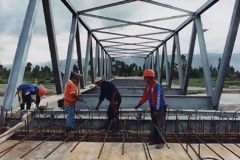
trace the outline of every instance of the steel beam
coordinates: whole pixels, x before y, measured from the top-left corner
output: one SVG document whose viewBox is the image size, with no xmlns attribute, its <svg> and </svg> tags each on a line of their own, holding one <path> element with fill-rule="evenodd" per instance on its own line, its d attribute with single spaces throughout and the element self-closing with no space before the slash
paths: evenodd
<svg viewBox="0 0 240 160">
<path fill-rule="evenodd" d="M 44 14 L 46 27 L 48 38 L 49 47 L 50 51 L 52 64 L 54 80 L 57 94 L 61 94 L 63 93 L 63 89 L 62 84 L 63 84 L 62 79 L 61 72 L 59 68 L 59 61 L 57 45 L 55 31 L 53 18 L 52 14 L 52 10 L 51 1 L 49 0 L 42 0 Z"/>
<path fill-rule="evenodd" d="M 192 31 L 191 36 L 189 49 L 187 63 L 185 73 L 184 79 L 183 94 L 187 94 L 187 91 L 189 79 L 189 73 L 192 65 L 192 61 L 194 50 L 196 38 L 196 29 L 195 22 L 193 22 Z"/>
<path fill-rule="evenodd" d="M 178 67 L 179 82 L 180 88 L 183 89 L 183 68 L 182 64 L 181 51 L 180 47 L 179 36 L 177 32 L 174 37 L 176 47 L 177 53 Z"/>
<path fill-rule="evenodd" d="M 103 77 L 103 73 L 104 63 L 103 64 L 104 60 L 104 51 L 102 47 L 101 50 L 101 54 L 100 67 L 100 76 Z"/>
<path fill-rule="evenodd" d="M 173 77 L 174 70 L 175 64 L 175 54 L 176 48 L 175 39 L 174 37 L 172 49 L 171 63 L 169 77 L 169 81 L 168 88 L 171 88 Z"/>
<path fill-rule="evenodd" d="M 161 46 L 167 41 L 173 37 L 174 37 L 174 34 L 180 31 L 190 23 L 194 20 L 195 17 L 196 16 L 198 16 L 205 12 L 208 9 L 216 3 L 219 1 L 217 0 L 209 0 L 199 8 L 194 14 L 195 16 L 192 16 L 186 20 L 174 30 L 174 33 L 172 33 L 163 40 L 163 42 L 162 42 L 154 49 L 148 54 L 152 54 L 155 50 Z"/>
<path fill-rule="evenodd" d="M 66 63 L 64 76 L 63 81 L 63 86 L 65 86 L 65 84 L 68 80 L 70 75 L 71 70 L 70 66 L 71 67 L 72 58 L 74 47 L 74 42 L 76 34 L 77 26 L 77 17 L 73 15 L 72 18 L 71 31 L 70 29 L 69 41 L 67 54 L 67 58 Z"/>
<path fill-rule="evenodd" d="M 129 3 L 137 1 L 138 0 L 122 0 L 124 1 L 115 2 L 117 3 L 112 3 L 96 7 L 91 8 L 84 10 L 78 12 L 78 14 L 82 14 L 82 13 L 94 11 L 107 8 L 116 6 Z"/>
<path fill-rule="evenodd" d="M 139 0 L 141 1 L 149 3 L 163 7 L 171 9 L 178 11 L 185 12 L 186 13 L 193 14 L 193 12 L 191 12 L 191 11 L 180 8 L 166 4 L 161 3 L 156 1 L 150 0 Z"/>
<path fill-rule="evenodd" d="M 160 83 L 160 66 L 161 68 L 160 64 L 160 60 L 159 49 L 157 49 L 156 51 L 157 63 L 156 61 L 157 65 L 156 63 L 157 69 L 157 79 Z"/>
<path fill-rule="evenodd" d="M 198 17 L 196 17 L 195 21 L 197 33 L 198 37 L 199 45 L 201 56 L 203 70 L 205 83 L 207 94 L 208 96 L 212 96 L 213 92 L 212 83 L 211 74 L 208 61 L 206 46 L 203 32 L 202 23 L 199 15 Z"/>
<path fill-rule="evenodd" d="M 94 83 L 95 78 L 94 80 L 95 75 L 94 77 L 94 71 L 93 58 L 93 47 L 91 42 L 90 45 L 90 72 L 91 78 L 91 82 Z"/>
<path fill-rule="evenodd" d="M 84 86 L 84 80 L 83 82 L 84 78 L 83 68 L 82 59 L 82 55 L 81 46 L 81 42 L 80 35 L 81 37 L 80 32 L 80 25 L 78 21 L 77 23 L 76 38 L 76 42 L 77 58 L 78 66 L 80 73 L 82 76 L 80 80 L 80 86 L 83 90 Z"/>
<path fill-rule="evenodd" d="M 7 87 L 6 92 L 3 103 L 3 107 L 8 110 L 12 108 L 12 103 L 14 95 L 16 92 L 17 86 L 21 84 L 23 79 L 26 62 L 27 60 L 28 52 L 30 45 L 32 37 L 32 33 L 38 6 L 39 4 L 39 0 L 31 0 L 29 2 L 27 10 L 23 24 L 23 26 L 19 39 L 14 59 L 13 65 L 9 78 Z"/>
<path fill-rule="evenodd" d="M 174 16 L 159 18 L 148 20 L 135 22 L 138 23 L 142 23 L 140 24 L 145 23 L 149 23 L 153 22 L 166 20 L 180 18 L 192 15 L 190 14 L 184 14 L 180 15 Z M 107 29 L 118 28 L 123 27 L 130 26 L 134 24 L 117 24 L 119 25 L 114 25 L 106 27 L 101 28 L 97 28 L 94 30 L 97 30 L 102 29 L 100 30 Z"/>
<path fill-rule="evenodd" d="M 99 46 L 97 42 L 96 43 L 95 56 L 94 70 L 94 79 L 95 79 L 97 75 L 98 77 L 99 71 L 98 73 L 99 67 Z"/>
<path fill-rule="evenodd" d="M 236 0 L 234 7 L 229 29 L 222 57 L 222 59 L 218 73 L 218 74 L 214 91 L 213 96 L 213 104 L 215 108 L 218 108 L 219 102 L 221 95 L 223 87 L 225 75 L 226 75 L 228 65 L 229 65 L 231 58 L 234 45 L 239 27 L 240 17 L 240 1 L 238 0 Z"/>
<path fill-rule="evenodd" d="M 161 63 L 160 67 L 161 65 L 160 70 L 160 82 L 162 85 L 163 75 L 164 61 L 165 60 L 164 47 L 162 47 L 162 54 L 161 59 Z"/>
<path fill-rule="evenodd" d="M 114 18 L 113 18 L 102 16 L 92 14 L 82 13 L 81 15 L 95 18 L 107 20 L 112 21 L 123 23 L 125 23 L 139 26 L 151 28 L 158 29 L 166 31 L 173 32 L 173 30 L 166 28 L 153 26 L 140 23 L 136 22 L 134 22 L 123 20 L 118 19 Z M 93 31 L 107 29 L 105 28 L 109 29 L 106 27 L 102 27 L 104 28 L 93 29 Z"/>
<path fill-rule="evenodd" d="M 88 78 L 88 71 L 89 61 L 91 49 L 92 43 L 92 37 L 90 32 L 88 32 L 87 44 L 86 53 L 85 60 L 84 75 L 84 85 L 86 86 Z"/>
<path fill-rule="evenodd" d="M 166 85 L 170 84 L 169 83 L 169 64 L 167 51 L 167 47 L 166 44 L 167 46 L 166 42 L 163 46 L 164 55 L 165 61 L 165 65 L 166 79 Z"/>
</svg>

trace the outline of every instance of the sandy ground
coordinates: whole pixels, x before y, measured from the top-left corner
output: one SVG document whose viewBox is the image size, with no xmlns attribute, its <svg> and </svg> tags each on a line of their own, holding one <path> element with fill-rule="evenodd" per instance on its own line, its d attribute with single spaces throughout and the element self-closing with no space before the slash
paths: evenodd
<svg viewBox="0 0 240 160">
<path fill-rule="evenodd" d="M 62 145 L 58 148 L 50 155 L 45 159 L 52 160 L 74 160 L 78 159 L 89 160 L 97 160 L 98 158 L 102 143 L 87 142 L 83 142 L 79 144 L 73 152 L 70 152 L 77 142 L 67 142 Z M 146 156 L 144 152 L 143 145 L 140 143 L 125 143 L 124 149 L 124 153 L 122 156 L 122 143 L 105 143 L 105 145 L 100 156 L 99 160 L 145 160 Z M 155 149 L 154 146 L 148 146 L 149 148 L 150 154 L 153 160 L 160 160 L 158 159 L 167 160 L 186 160 L 190 159 L 186 153 L 179 144 L 173 143 L 169 143 L 170 150 L 166 146 L 162 149 Z M 22 159 L 27 160 L 35 160 L 42 159 L 56 147 L 56 146 L 62 142 L 50 141 L 52 142 L 47 141 L 31 152 Z M 9 152 L 0 158 L 2 160 L 13 160 L 17 159 L 26 152 L 33 147 L 37 145 L 41 141 L 25 141 L 15 147 Z M 210 147 L 226 160 L 235 160 L 240 159 L 219 144 L 209 144 Z M 202 158 L 209 157 L 216 158 L 220 158 L 205 146 L 206 145 L 200 144 L 200 154 Z M 16 143 L 18 141 L 10 141 L 10 140 L 0 145 L 0 151 Z M 239 155 L 240 149 L 236 145 L 230 144 L 224 144 L 229 148 Z M 193 160 L 198 160 L 197 156 L 194 154 L 193 150 L 189 148 L 189 154 Z M 192 144 L 193 148 L 198 151 L 198 144 Z M 184 148 L 186 145 L 184 143 Z"/>
</svg>

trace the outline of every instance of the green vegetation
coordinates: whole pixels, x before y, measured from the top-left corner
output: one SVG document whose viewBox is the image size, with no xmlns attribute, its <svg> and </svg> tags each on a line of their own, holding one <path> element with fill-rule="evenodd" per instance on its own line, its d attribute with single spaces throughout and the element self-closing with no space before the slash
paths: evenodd
<svg viewBox="0 0 240 160">
<path fill-rule="evenodd" d="M 28 62 L 25 68 L 24 78 L 24 82 L 30 82 L 38 84 L 44 84 L 49 90 L 50 88 L 50 93 L 54 93 L 55 92 L 55 88 L 53 75 L 52 71 L 48 66 L 44 66 L 44 67 L 38 65 L 34 66 L 33 67 L 32 63 Z M 112 66 L 113 76 L 120 76 L 124 77 L 131 76 L 142 76 L 143 70 L 142 66 L 137 66 L 137 64 L 133 63 L 129 65 L 122 61 L 114 60 L 113 61 Z M 230 66 L 226 67 L 227 73 L 225 77 L 224 86 L 226 88 L 235 87 L 239 87 L 240 85 L 240 75 L 239 71 L 235 71 L 234 67 Z M 189 75 L 190 79 L 189 80 L 189 86 L 200 87 L 205 87 L 203 75 L 203 71 L 202 67 L 198 67 L 200 68 L 190 68 Z M 10 70 L 0 65 L 0 93 L 2 93 L 6 90 L 6 86 L 10 72 Z M 217 68 L 211 66 L 210 69 L 212 76 L 212 82 L 214 88 L 216 81 L 216 79 L 217 75 L 221 60 L 222 59 L 219 59 L 219 63 Z M 178 76 L 178 68 L 177 64 L 174 64 L 173 77 L 173 84 L 179 85 Z M 184 70 L 185 72 L 187 63 L 186 58 L 183 54 L 182 56 L 182 60 L 183 72 Z M 78 71 L 78 69 L 77 64 L 74 64 L 73 69 L 74 71 Z M 163 71 L 163 81 L 165 81 L 165 68 Z M 170 67 L 170 62 L 169 65 Z"/>
</svg>

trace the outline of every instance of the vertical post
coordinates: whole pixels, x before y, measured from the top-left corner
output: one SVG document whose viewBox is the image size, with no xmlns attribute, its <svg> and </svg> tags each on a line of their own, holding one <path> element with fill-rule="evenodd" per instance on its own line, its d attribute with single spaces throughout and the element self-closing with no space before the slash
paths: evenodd
<svg viewBox="0 0 240 160">
<path fill-rule="evenodd" d="M 152 53 L 151 56 L 151 69 L 154 70 L 154 53 Z"/>
<path fill-rule="evenodd" d="M 62 94 L 63 92 L 62 83 L 63 85 L 62 80 L 61 72 L 59 69 L 59 62 L 58 51 L 57 46 L 55 33 L 54 24 L 52 13 L 52 9 L 51 2 L 50 0 L 42 0 L 44 14 L 46 27 L 47 31 L 49 47 L 50 51 L 52 64 L 54 78 L 56 90 L 57 95 L 58 94 Z"/>
<path fill-rule="evenodd" d="M 85 60 L 84 75 L 84 85 L 86 86 L 88 78 L 88 72 L 89 60 L 91 49 L 92 39 L 91 32 L 88 32 L 87 44 L 86 53 Z"/>
<path fill-rule="evenodd" d="M 160 75 L 160 83 L 162 84 L 163 75 L 164 61 L 165 58 L 163 57 L 165 56 L 164 53 L 164 48 L 163 46 L 162 51 L 161 62 Z"/>
<path fill-rule="evenodd" d="M 204 77 L 207 93 L 208 96 L 212 96 L 213 92 L 212 83 L 211 75 L 208 61 L 207 52 L 205 42 L 202 26 L 202 23 L 199 15 L 195 20 L 197 32 L 198 36 L 199 46 L 201 54 L 201 57 L 203 69 Z"/>
<path fill-rule="evenodd" d="M 103 48 L 101 48 L 101 52 L 100 65 L 100 76 L 103 77 L 103 58 L 104 54 L 103 56 L 104 52 Z"/>
<path fill-rule="evenodd" d="M 103 64 L 103 78 L 107 79 L 106 78 L 106 62 L 105 64 L 106 58 L 105 51 L 103 49 L 103 60 L 102 58 Z"/>
<path fill-rule="evenodd" d="M 84 88 L 84 81 L 83 83 L 84 75 L 83 71 L 82 56 L 81 48 L 80 33 L 79 29 L 80 25 L 78 21 L 77 23 L 76 38 L 76 46 L 78 61 L 77 59 L 78 63 L 78 66 L 80 73 L 82 76 L 80 80 L 80 87 L 83 88 Z"/>
<path fill-rule="evenodd" d="M 3 107 L 6 109 L 10 109 L 12 104 L 13 98 L 16 91 L 17 86 L 22 83 L 22 80 L 24 75 L 25 65 L 27 60 L 28 52 L 30 45 L 32 36 L 32 32 L 35 21 L 37 10 L 39 4 L 39 0 L 31 0 L 29 2 L 27 10 L 23 24 L 23 26 L 19 39 L 14 59 L 13 65 L 9 78 L 7 87 L 6 92 L 3 103 Z"/>
<path fill-rule="evenodd" d="M 76 33 L 77 25 L 77 16 L 75 15 L 72 16 L 72 21 L 70 33 L 69 40 L 68 48 L 67 57 L 66 63 L 64 76 L 63 81 L 63 86 L 65 86 L 65 84 L 68 80 L 70 75 L 72 58 L 74 47 L 74 42 Z"/>
<path fill-rule="evenodd" d="M 168 87 L 169 81 L 169 66 L 168 61 L 167 48 L 166 43 L 164 43 L 163 46 L 164 55 L 165 59 L 165 65 L 166 79 L 166 84 Z"/>
<path fill-rule="evenodd" d="M 178 66 L 178 70 L 179 80 L 180 87 L 183 91 L 183 68 L 182 64 L 181 53 L 179 39 L 178 33 L 175 33 L 174 37 L 175 41 L 175 43 L 177 51 Z"/>
<path fill-rule="evenodd" d="M 99 73 L 98 71 L 99 69 L 99 45 L 97 41 L 96 43 L 96 47 L 95 58 L 95 62 L 94 75 L 94 77 L 95 75 L 94 80 Z"/>
<path fill-rule="evenodd" d="M 183 94 L 187 94 L 187 90 L 189 79 L 189 73 L 191 68 L 193 55 L 195 45 L 196 37 L 196 31 L 195 22 L 193 22 L 191 37 L 189 49 L 188 56 L 188 58 L 185 72 L 184 83 L 183 90 Z"/>
<path fill-rule="evenodd" d="M 240 1 L 238 0 L 236 0 L 235 3 L 229 29 L 223 53 L 222 59 L 219 70 L 214 91 L 213 98 L 213 105 L 216 109 L 218 107 L 223 87 L 224 79 L 225 75 L 227 70 L 226 69 L 230 62 L 231 56 L 238 30 L 239 26 L 240 18 Z"/>
<path fill-rule="evenodd" d="M 156 64 L 157 78 L 159 82 L 160 80 L 160 66 L 161 68 L 160 64 L 160 60 L 159 51 L 159 47 L 156 51 L 156 59 L 157 59 Z"/>
<path fill-rule="evenodd" d="M 92 42 L 90 45 L 90 70 L 91 78 L 91 82 L 94 83 L 95 78 L 94 80 L 95 75 L 94 77 L 94 72 L 93 59 L 93 51 Z"/>
<path fill-rule="evenodd" d="M 171 64 L 170 68 L 169 81 L 168 88 L 171 88 L 173 78 L 175 63 L 175 52 L 176 50 L 175 39 L 174 37 L 172 51 Z"/>
</svg>

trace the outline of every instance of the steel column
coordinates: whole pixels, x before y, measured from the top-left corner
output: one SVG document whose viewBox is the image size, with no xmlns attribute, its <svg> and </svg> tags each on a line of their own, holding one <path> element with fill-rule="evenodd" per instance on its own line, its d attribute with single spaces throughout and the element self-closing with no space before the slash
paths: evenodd
<svg viewBox="0 0 240 160">
<path fill-rule="evenodd" d="M 151 67 L 154 71 L 155 66 L 154 68 L 154 52 L 151 57 Z"/>
<path fill-rule="evenodd" d="M 71 28 L 69 38 L 68 50 L 67 54 L 67 58 L 66 63 L 64 76 L 63 81 L 63 86 L 65 86 L 65 84 L 68 80 L 70 75 L 71 68 L 69 67 L 71 67 L 72 57 L 74 49 L 74 43 L 77 27 L 77 17 L 73 15 L 72 20 Z"/>
<path fill-rule="evenodd" d="M 207 52 L 205 42 L 203 31 L 202 24 L 200 16 L 197 16 L 195 20 L 197 33 L 198 35 L 199 46 L 201 54 L 201 57 L 203 69 L 205 83 L 207 94 L 208 96 L 212 96 L 213 92 L 212 83 L 211 75 L 208 61 Z"/>
<path fill-rule="evenodd" d="M 88 78 L 88 72 L 89 60 L 91 49 L 92 39 L 91 32 L 88 32 L 87 44 L 86 53 L 85 60 L 84 75 L 84 85 L 86 86 Z"/>
<path fill-rule="evenodd" d="M 179 36 L 177 32 L 174 36 L 175 43 L 177 51 L 178 66 L 178 70 L 179 80 L 180 88 L 183 89 L 183 68 L 182 64 L 181 53 L 180 47 Z"/>
<path fill-rule="evenodd" d="M 6 109 L 10 109 L 12 104 L 13 98 L 16 91 L 17 86 L 22 83 L 23 75 L 24 77 L 24 72 L 28 54 L 28 52 L 30 45 L 32 36 L 32 32 L 35 21 L 37 10 L 39 4 L 39 0 L 30 0 L 28 6 L 27 11 L 25 17 L 22 30 L 19 39 L 14 59 L 13 65 L 9 78 L 7 87 L 6 92 L 3 103 L 3 107 Z"/>
<path fill-rule="evenodd" d="M 160 83 L 162 84 L 163 75 L 164 61 L 165 57 L 164 52 L 164 48 L 163 46 L 162 51 L 161 62 L 160 75 Z"/>
<path fill-rule="evenodd" d="M 189 81 L 189 73 L 192 65 L 192 61 L 195 44 L 196 38 L 196 29 L 195 22 L 193 22 L 191 37 L 189 49 L 188 56 L 187 64 L 186 67 L 184 79 L 183 94 L 187 94 L 187 90 Z"/>
<path fill-rule="evenodd" d="M 103 77 L 103 71 L 104 63 L 103 65 L 104 57 L 104 51 L 102 47 L 101 49 L 101 53 L 100 66 L 100 76 Z"/>
<path fill-rule="evenodd" d="M 224 82 L 224 78 L 227 71 L 226 69 L 230 62 L 231 58 L 232 52 L 237 34 L 239 26 L 240 18 L 240 1 L 238 0 L 236 0 L 234 7 L 229 29 L 223 53 L 222 59 L 219 70 L 216 82 L 216 84 L 213 95 L 213 106 L 217 108 L 218 106 L 222 91 Z"/>
<path fill-rule="evenodd" d="M 52 64 L 54 80 L 55 82 L 56 92 L 57 94 L 61 94 L 63 93 L 63 89 L 62 84 L 63 84 L 62 79 L 61 72 L 59 68 L 59 62 L 58 51 L 57 47 L 55 31 L 53 18 L 52 14 L 52 10 L 51 1 L 49 0 L 42 0 L 44 14 L 46 27 L 48 38 L 49 47 L 50 51 Z"/>
<path fill-rule="evenodd" d="M 170 68 L 169 81 L 168 88 L 171 88 L 173 77 L 174 70 L 175 64 L 175 54 L 176 48 L 175 39 L 174 37 L 172 51 L 171 64 Z"/>
<path fill-rule="evenodd" d="M 95 61 L 94 65 L 95 63 L 94 68 L 94 80 L 99 73 L 98 71 L 99 69 L 99 46 L 97 42 L 96 43 L 95 57 Z"/>
<path fill-rule="evenodd" d="M 169 83 L 169 66 L 168 62 L 169 64 L 168 59 L 167 48 L 166 43 L 164 43 L 163 48 L 165 61 L 165 65 L 166 79 L 166 85 L 170 84 Z"/>
<path fill-rule="evenodd" d="M 160 80 L 160 66 L 161 68 L 160 63 L 159 48 L 158 50 L 157 48 L 156 53 L 157 61 L 156 62 L 157 70 L 156 68 L 157 74 L 157 78 L 159 82 Z"/>
<path fill-rule="evenodd" d="M 80 80 L 80 87 L 83 88 L 84 88 L 84 81 L 83 83 L 84 77 L 83 69 L 82 58 L 81 44 L 80 35 L 80 28 L 79 30 L 80 25 L 78 21 L 77 23 L 76 38 L 76 46 L 78 61 L 77 59 L 78 63 L 78 67 L 80 72 L 81 75 L 82 73 L 82 78 Z"/>
<path fill-rule="evenodd" d="M 90 47 L 90 72 L 91 78 L 91 82 L 94 83 L 95 78 L 94 80 L 95 75 L 94 77 L 94 72 L 93 59 L 93 47 L 91 42 Z"/>
</svg>

